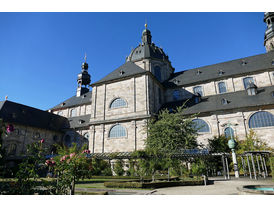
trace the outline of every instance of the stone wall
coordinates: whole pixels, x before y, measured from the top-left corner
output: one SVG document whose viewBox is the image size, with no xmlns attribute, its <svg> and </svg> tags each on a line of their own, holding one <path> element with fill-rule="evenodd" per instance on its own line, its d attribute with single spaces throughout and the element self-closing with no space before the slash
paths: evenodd
<svg viewBox="0 0 274 206">
<path fill-rule="evenodd" d="M 226 126 L 223 125 L 229 123 L 233 126 L 230 127 L 234 130 L 235 137 L 236 135 L 239 140 L 243 140 L 249 132 L 250 131 L 249 124 L 249 122 L 250 116 L 259 111 L 266 111 L 272 113 L 274 116 L 274 109 L 267 109 L 263 110 L 258 110 L 239 112 L 233 112 L 227 113 L 223 112 L 222 114 L 216 114 L 209 116 L 203 117 L 199 117 L 199 119 L 203 119 L 209 125 L 210 131 L 209 133 L 199 133 L 198 140 L 205 145 L 207 145 L 208 141 L 207 140 L 212 138 L 214 136 L 223 135 L 226 127 Z M 253 128 L 258 137 L 267 142 L 270 146 L 274 148 L 274 128 L 273 126 L 271 127 L 270 127 Z"/>
<path fill-rule="evenodd" d="M 46 140 L 45 141 L 44 144 L 47 148 L 51 148 L 52 145 L 57 143 L 62 142 L 63 134 L 59 132 L 37 128 L 21 125 L 17 124 L 13 124 L 15 130 L 9 134 L 8 135 L 8 136 L 3 135 L 3 145 L 5 149 L 6 149 L 8 153 L 12 151 L 11 147 L 16 147 L 15 153 L 11 155 L 14 156 L 20 156 L 26 152 L 27 146 L 27 145 L 32 143 L 34 142 L 38 142 L 42 139 Z"/>
</svg>

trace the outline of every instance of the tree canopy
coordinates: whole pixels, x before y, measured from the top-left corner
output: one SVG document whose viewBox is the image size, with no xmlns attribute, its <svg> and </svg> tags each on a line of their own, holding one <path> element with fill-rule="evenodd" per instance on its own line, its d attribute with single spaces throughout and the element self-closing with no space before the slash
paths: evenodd
<svg viewBox="0 0 274 206">
<path fill-rule="evenodd" d="M 155 152 L 153 153 L 171 154 L 175 152 L 178 152 L 183 149 L 188 149 L 197 148 L 198 145 L 197 140 L 197 131 L 194 126 L 192 120 L 193 116 L 186 117 L 183 113 L 183 106 L 178 108 L 173 112 L 169 112 L 167 109 L 160 111 L 157 117 L 149 121 L 147 126 L 148 136 L 146 140 L 146 149 Z"/>
</svg>

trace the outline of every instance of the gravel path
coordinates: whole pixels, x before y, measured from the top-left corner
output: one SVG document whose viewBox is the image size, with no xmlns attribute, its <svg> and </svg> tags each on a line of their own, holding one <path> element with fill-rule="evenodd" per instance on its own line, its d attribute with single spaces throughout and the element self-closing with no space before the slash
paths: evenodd
<svg viewBox="0 0 274 206">
<path fill-rule="evenodd" d="M 252 180 L 248 178 L 244 178 L 236 179 L 226 180 L 219 178 L 209 178 L 209 180 L 214 181 L 214 184 L 209 185 L 205 186 L 188 186 L 172 187 L 156 189 L 156 191 L 152 194 L 159 195 L 235 195 L 239 193 L 239 192 L 236 187 L 240 187 L 244 185 L 274 185 L 274 183 L 271 178 L 264 179 L 260 178 L 259 180 Z"/>
</svg>

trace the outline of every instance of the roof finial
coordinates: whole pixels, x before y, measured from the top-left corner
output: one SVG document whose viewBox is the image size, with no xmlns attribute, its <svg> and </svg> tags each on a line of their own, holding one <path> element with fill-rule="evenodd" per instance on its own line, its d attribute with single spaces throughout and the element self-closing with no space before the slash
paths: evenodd
<svg viewBox="0 0 274 206">
<path fill-rule="evenodd" d="M 85 62 L 86 63 L 87 56 L 85 52 L 85 58 L 84 56 Z"/>
<path fill-rule="evenodd" d="M 145 28 L 146 30 L 148 25 L 147 24 L 147 19 L 145 19 L 145 26 L 144 24 Z"/>
<path fill-rule="evenodd" d="M 5 100 L 9 99 L 8 98 L 8 96 L 5 96 Z"/>
</svg>

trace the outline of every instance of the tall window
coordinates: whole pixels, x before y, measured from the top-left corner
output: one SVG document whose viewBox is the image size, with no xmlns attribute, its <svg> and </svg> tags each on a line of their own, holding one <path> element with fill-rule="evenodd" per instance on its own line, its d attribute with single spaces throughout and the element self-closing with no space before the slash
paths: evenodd
<svg viewBox="0 0 274 206">
<path fill-rule="evenodd" d="M 110 103 L 110 108 L 115 108 L 126 107 L 127 105 L 127 104 L 123 99 L 119 98 L 118 98 L 114 100 L 113 100 L 111 104 Z"/>
<path fill-rule="evenodd" d="M 252 115 L 249 120 L 249 126 L 250 128 L 254 128 L 265 127 L 274 126 L 274 115 L 268 112 L 262 111 L 261 112 L 257 112 Z"/>
<path fill-rule="evenodd" d="M 195 93 L 196 95 L 199 94 L 202 96 L 203 96 L 202 86 L 197 86 L 193 88 L 194 95 Z"/>
<path fill-rule="evenodd" d="M 77 112 L 77 110 L 75 109 L 71 109 L 70 113 L 70 117 L 75 117 Z"/>
<path fill-rule="evenodd" d="M 15 155 L 16 153 L 17 145 L 15 144 L 10 144 L 8 147 L 8 154 L 11 155 Z"/>
<path fill-rule="evenodd" d="M 126 130 L 122 125 L 118 124 L 114 126 L 110 129 L 109 136 L 111 138 L 126 137 Z"/>
<path fill-rule="evenodd" d="M 175 100 L 175 101 L 180 99 L 180 94 L 179 90 L 175 90 L 174 92 L 173 90 L 173 100 Z"/>
<path fill-rule="evenodd" d="M 231 127 L 227 127 L 226 129 L 225 127 L 224 134 L 226 138 L 230 138 L 233 137 L 234 139 L 234 131 Z"/>
<path fill-rule="evenodd" d="M 208 124 L 203 120 L 201 119 L 195 119 L 191 121 L 195 124 L 193 125 L 194 127 L 197 131 L 198 132 L 210 132 Z"/>
<path fill-rule="evenodd" d="M 218 83 L 219 93 L 223 93 L 227 92 L 225 83 L 224 82 L 220 82 Z"/>
<path fill-rule="evenodd" d="M 248 87 L 250 83 L 254 83 L 254 81 L 253 77 L 247 77 L 243 79 L 244 88 L 247 89 L 247 87 Z"/>
<path fill-rule="evenodd" d="M 161 68 L 158 66 L 154 67 L 155 78 L 156 77 L 160 82 L 161 80 Z"/>
</svg>

